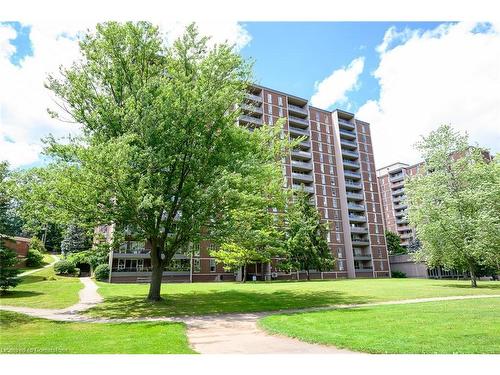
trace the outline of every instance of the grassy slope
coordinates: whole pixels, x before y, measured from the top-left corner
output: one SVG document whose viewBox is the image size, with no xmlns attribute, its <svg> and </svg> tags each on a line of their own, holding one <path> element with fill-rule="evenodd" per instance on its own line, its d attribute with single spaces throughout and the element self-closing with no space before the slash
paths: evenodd
<svg viewBox="0 0 500 375">
<path fill-rule="evenodd" d="M 110 354 L 114 353 L 131 354 L 175 354 L 194 353 L 189 347 L 185 331 L 185 325 L 178 323 L 116 323 L 112 324 L 92 323 L 58 322 L 42 319 L 33 318 L 20 314 L 0 311 L 0 353 L 9 353 L 34 354 L 41 353 L 64 354 Z"/>
<path fill-rule="evenodd" d="M 53 267 L 49 267 L 21 278 L 21 283 L 15 288 L 9 291 L 7 294 L 0 297 L 0 304 L 4 305 L 19 306 L 37 308 L 65 308 L 77 303 L 79 299 L 78 294 L 79 290 L 83 288 L 83 285 L 77 278 L 57 276 L 54 273 Z"/>
<path fill-rule="evenodd" d="M 24 267 L 19 269 L 21 273 L 22 272 L 29 271 L 37 269 L 40 269 L 54 261 L 54 259 L 51 254 L 47 253 L 43 253 L 43 257 L 42 264 L 38 267 Z"/>
<path fill-rule="evenodd" d="M 479 353 L 500 354 L 500 298 L 486 299 L 420 303 L 416 304 L 384 306 L 289 315 L 277 315 L 263 318 L 259 324 L 268 331 L 293 337 L 306 341 L 316 343 L 329 344 L 358 351 L 374 353 L 410 353 L 414 354 L 435 353 Z"/>
<path fill-rule="evenodd" d="M 300 282 L 246 283 L 247 284 L 230 283 L 163 284 L 162 290 L 165 301 L 155 304 L 151 304 L 145 301 L 149 285 L 145 284 L 114 284 L 100 283 L 99 293 L 105 298 L 105 302 L 89 311 L 88 314 L 95 316 L 120 317 L 139 316 L 167 316 L 241 312 L 272 311 L 284 309 L 299 308 L 340 304 L 365 303 L 369 302 L 443 296 L 481 294 L 500 294 L 500 283 L 484 282 L 476 289 L 470 288 L 467 281 L 422 280 L 414 279 L 358 279 L 351 280 Z"/>
</svg>

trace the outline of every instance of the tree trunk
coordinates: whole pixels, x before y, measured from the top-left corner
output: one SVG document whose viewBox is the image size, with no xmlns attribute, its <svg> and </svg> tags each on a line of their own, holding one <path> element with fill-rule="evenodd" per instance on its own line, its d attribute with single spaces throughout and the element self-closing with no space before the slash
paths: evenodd
<svg viewBox="0 0 500 375">
<path fill-rule="evenodd" d="M 306 270 L 307 280 L 308 281 L 310 281 L 310 275 L 309 270 Z"/>
<path fill-rule="evenodd" d="M 157 302 L 162 300 L 160 292 L 161 292 L 161 287 L 163 268 L 163 262 L 161 258 L 161 252 L 158 245 L 158 243 L 155 238 L 154 240 L 150 240 L 152 248 L 151 253 L 151 260 L 152 272 L 151 276 L 150 287 L 147 299 L 148 301 Z"/>
<path fill-rule="evenodd" d="M 246 282 L 247 271 L 247 267 L 246 263 L 243 267 L 243 273 L 241 282 L 244 283 Z"/>
<path fill-rule="evenodd" d="M 476 288 L 477 286 L 477 279 L 475 274 L 473 270 L 470 270 L 471 276 L 471 286 L 472 288 Z"/>
</svg>

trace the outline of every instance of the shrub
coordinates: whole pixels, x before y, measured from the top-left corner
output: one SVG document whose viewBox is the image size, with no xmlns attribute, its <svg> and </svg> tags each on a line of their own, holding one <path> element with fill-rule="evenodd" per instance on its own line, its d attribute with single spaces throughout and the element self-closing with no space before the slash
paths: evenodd
<svg viewBox="0 0 500 375">
<path fill-rule="evenodd" d="M 106 264 L 100 264 L 95 268 L 94 275 L 97 280 L 103 281 L 107 281 L 109 277 L 109 271 L 110 273 L 109 266 Z"/>
<path fill-rule="evenodd" d="M 76 270 L 75 266 L 73 263 L 66 260 L 62 260 L 54 264 L 54 270 L 56 274 L 61 275 L 67 275 L 74 274 Z"/>
<path fill-rule="evenodd" d="M 43 263 L 43 254 L 39 251 L 35 249 L 30 248 L 27 255 L 26 260 L 26 266 L 29 267 L 38 267 L 42 265 Z"/>
<path fill-rule="evenodd" d="M 406 273 L 400 271 L 396 271 L 396 270 L 391 272 L 391 276 L 394 278 L 407 278 Z"/>
</svg>

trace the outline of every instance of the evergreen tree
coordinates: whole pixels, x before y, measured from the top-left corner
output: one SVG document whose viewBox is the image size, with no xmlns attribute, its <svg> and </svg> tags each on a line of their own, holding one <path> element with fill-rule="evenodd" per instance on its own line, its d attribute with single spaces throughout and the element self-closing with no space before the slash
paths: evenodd
<svg viewBox="0 0 500 375">
<path fill-rule="evenodd" d="M 5 247 L 2 239 L 0 236 L 0 294 L 6 293 L 7 289 L 12 288 L 18 285 L 19 281 L 17 277 L 20 271 L 14 267 L 18 264 L 17 254 L 13 251 Z"/>
<path fill-rule="evenodd" d="M 61 252 L 65 254 L 87 250 L 90 246 L 90 242 L 85 230 L 74 224 L 68 225 L 68 227 L 61 243 Z"/>
<path fill-rule="evenodd" d="M 391 255 L 406 254 L 407 250 L 401 245 L 401 238 L 395 233 L 390 231 L 386 231 L 385 234 L 388 252 Z"/>
</svg>

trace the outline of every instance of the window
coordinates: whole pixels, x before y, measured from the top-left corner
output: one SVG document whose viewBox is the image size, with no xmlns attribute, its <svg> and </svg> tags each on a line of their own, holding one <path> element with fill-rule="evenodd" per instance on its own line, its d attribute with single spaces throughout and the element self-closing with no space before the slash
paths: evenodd
<svg viewBox="0 0 500 375">
<path fill-rule="evenodd" d="M 380 268 L 383 272 L 384 268 L 384 262 L 380 262 Z"/>
<path fill-rule="evenodd" d="M 329 232 L 327 232 L 327 242 L 331 242 L 331 233 Z"/>
<path fill-rule="evenodd" d="M 210 259 L 210 272 L 216 272 L 216 260 L 214 259 Z"/>
<path fill-rule="evenodd" d="M 282 117 L 283 117 L 283 108 L 279 108 L 279 116 Z"/>
<path fill-rule="evenodd" d="M 338 258 L 342 258 L 342 250 L 343 249 L 339 248 L 337 250 L 337 256 Z"/>
<path fill-rule="evenodd" d="M 333 207 L 336 208 L 337 208 L 337 200 L 335 199 L 333 199 Z"/>
<path fill-rule="evenodd" d="M 327 114 L 325 117 L 325 123 L 328 124 L 329 124 L 329 117 Z"/>
<path fill-rule="evenodd" d="M 325 164 L 321 163 L 320 168 L 321 168 L 321 172 L 324 173 L 325 173 L 324 170 L 324 165 Z"/>
<path fill-rule="evenodd" d="M 320 121 L 320 116 L 318 111 L 317 113 L 316 111 L 315 116 L 316 121 Z"/>
<path fill-rule="evenodd" d="M 328 210 L 329 209 L 325 209 L 325 219 L 329 219 Z"/>
<path fill-rule="evenodd" d="M 316 123 L 316 129 L 319 133 L 321 130 L 320 123 L 318 123 L 320 122 Z"/>
<path fill-rule="evenodd" d="M 332 164 L 333 164 L 333 157 L 330 153 L 329 158 L 329 163 Z"/>
<path fill-rule="evenodd" d="M 268 119 L 268 123 L 269 125 L 273 125 L 273 120 L 272 116 L 269 116 Z"/>
<path fill-rule="evenodd" d="M 273 114 L 272 108 L 273 107 L 269 105 L 268 108 L 268 114 L 272 114 L 271 115 Z"/>
<path fill-rule="evenodd" d="M 326 183 L 325 175 L 323 173 L 321 176 L 321 181 L 324 186 Z"/>
<path fill-rule="evenodd" d="M 322 185 L 322 189 L 323 195 L 326 195 L 326 186 L 324 185 Z"/>
<path fill-rule="evenodd" d="M 340 233 L 336 233 L 336 238 L 337 242 L 340 242 Z"/>
<path fill-rule="evenodd" d="M 267 96 L 268 98 L 268 103 L 271 103 L 272 105 L 272 96 L 269 92 Z"/>
<path fill-rule="evenodd" d="M 193 272 L 200 272 L 201 270 L 200 259 L 193 259 Z"/>
<path fill-rule="evenodd" d="M 280 95 L 280 97 L 278 97 L 278 104 L 279 106 L 283 106 L 283 99 Z"/>
<path fill-rule="evenodd" d="M 320 151 L 320 162 L 323 163 L 324 162 L 323 155 L 321 152 L 321 150 Z M 320 143 L 320 148 L 321 148 L 321 144 Z"/>
<path fill-rule="evenodd" d="M 144 259 L 138 259 L 137 262 L 137 271 L 142 272 L 144 268 Z"/>
<path fill-rule="evenodd" d="M 333 165 L 330 165 L 329 170 L 330 170 L 330 174 L 332 175 L 334 174 L 334 170 Z M 332 185 L 335 185 L 335 182 L 333 178 L 332 179 Z M 332 162 L 331 164 L 333 164 Z"/>
<path fill-rule="evenodd" d="M 327 204 L 327 197 L 325 196 L 323 196 L 323 204 L 326 208 Z"/>
<path fill-rule="evenodd" d="M 125 268 L 125 259 L 118 259 L 118 268 L 117 266 L 118 271 L 126 269 Z"/>
<path fill-rule="evenodd" d="M 362 133 L 366 133 L 366 130 L 365 125 L 361 125 L 362 131 Z"/>
<path fill-rule="evenodd" d="M 193 256 L 198 257 L 200 256 L 200 244 L 198 243 L 196 244 L 192 244 L 191 246 L 193 254 Z"/>
<path fill-rule="evenodd" d="M 344 263 L 341 259 L 338 264 L 339 264 L 339 270 L 342 271 L 344 270 Z"/>
</svg>

